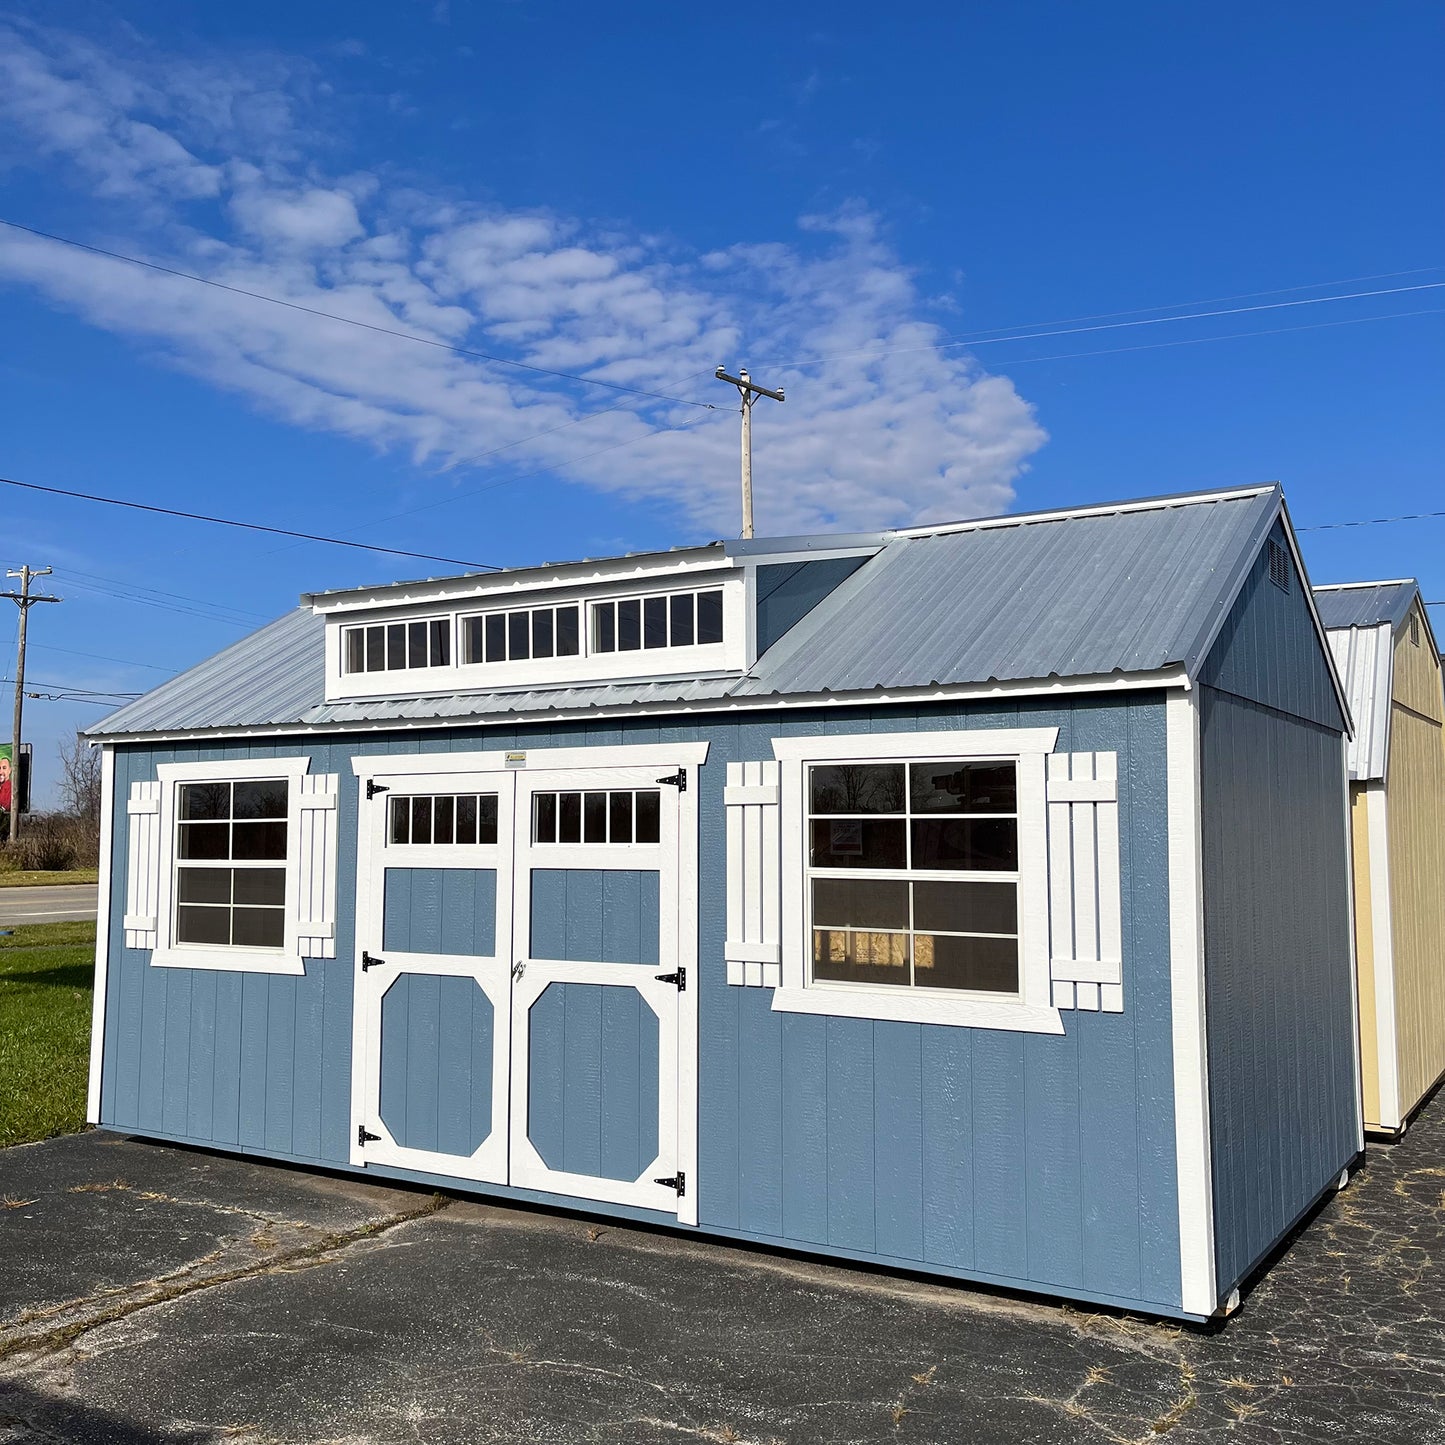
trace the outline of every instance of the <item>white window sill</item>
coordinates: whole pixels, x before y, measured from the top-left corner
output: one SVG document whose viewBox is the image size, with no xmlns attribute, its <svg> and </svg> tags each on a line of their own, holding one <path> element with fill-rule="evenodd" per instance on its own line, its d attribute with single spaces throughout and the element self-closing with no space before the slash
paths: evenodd
<svg viewBox="0 0 1445 1445">
<path fill-rule="evenodd" d="M 991 1000 L 974 997 L 949 997 L 913 991 L 782 987 L 773 991 L 773 1011 L 853 1018 L 1060 1035 L 1065 1033 L 1060 1011 L 1050 1006 L 1031 1005 L 1018 1000 Z"/>
<path fill-rule="evenodd" d="M 276 952 L 250 952 L 242 949 L 222 948 L 186 947 L 153 950 L 151 966 L 192 969 L 246 972 L 298 976 L 305 974 L 304 960 L 299 956 Z"/>
</svg>

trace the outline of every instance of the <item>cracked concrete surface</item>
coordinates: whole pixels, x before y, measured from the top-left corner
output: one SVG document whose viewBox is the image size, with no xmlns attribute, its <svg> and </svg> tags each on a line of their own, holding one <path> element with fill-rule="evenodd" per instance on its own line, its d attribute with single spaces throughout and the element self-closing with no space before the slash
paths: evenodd
<svg viewBox="0 0 1445 1445">
<path fill-rule="evenodd" d="M 1310 1222 L 1225 1328 L 1203 1331 L 912 1280 L 585 1219 L 484 1205 L 93 1133 L 0 1154 L 0 1443 L 63 1440 L 111 1445 L 448 1442 L 962 1442 L 1278 1442 L 1359 1441 L 1445 1445 L 1445 1102 L 1436 1101 L 1399 1146 L 1371 1148 L 1368 1168 Z"/>
</svg>

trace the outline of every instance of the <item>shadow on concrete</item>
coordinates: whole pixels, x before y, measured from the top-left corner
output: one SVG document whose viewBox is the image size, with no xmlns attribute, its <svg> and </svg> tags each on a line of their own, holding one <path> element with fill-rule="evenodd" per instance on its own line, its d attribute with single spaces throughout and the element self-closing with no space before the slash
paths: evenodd
<svg viewBox="0 0 1445 1445">
<path fill-rule="evenodd" d="M 61 1399 L 20 1383 L 0 1381 L 0 1436 L 18 1442 L 63 1440 L 78 1445 L 209 1445 L 223 1437 L 210 1428 L 157 1431 L 117 1415 L 70 1400 Z"/>
</svg>

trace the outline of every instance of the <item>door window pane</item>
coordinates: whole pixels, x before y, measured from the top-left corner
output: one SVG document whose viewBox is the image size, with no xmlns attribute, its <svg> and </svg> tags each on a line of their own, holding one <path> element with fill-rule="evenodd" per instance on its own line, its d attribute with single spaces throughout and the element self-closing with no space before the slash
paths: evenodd
<svg viewBox="0 0 1445 1445">
<path fill-rule="evenodd" d="M 557 841 L 557 795 L 553 793 L 541 793 L 534 798 L 534 823 L 533 840 L 539 843 L 552 843 Z"/>
<path fill-rule="evenodd" d="M 559 795 L 558 830 L 557 842 L 562 843 L 577 843 L 581 841 L 581 793 L 570 792 Z"/>
<path fill-rule="evenodd" d="M 658 843 L 660 836 L 660 795 L 657 791 L 649 790 L 636 793 L 636 819 L 635 838 L 638 843 Z"/>
<path fill-rule="evenodd" d="M 633 794 L 628 791 L 616 791 L 609 794 L 609 810 L 608 829 L 609 841 L 613 843 L 630 843 L 633 837 Z"/>
<path fill-rule="evenodd" d="M 454 798 L 447 796 L 436 796 L 433 801 L 433 843 L 440 845 L 452 844 L 455 840 L 454 822 L 455 818 Z"/>
<path fill-rule="evenodd" d="M 461 796 L 456 799 L 455 841 L 459 845 L 471 845 L 477 843 L 477 798 L 473 796 Z"/>
<path fill-rule="evenodd" d="M 431 815 L 431 797 L 414 797 L 411 801 L 412 807 L 411 840 L 412 844 L 430 844 L 432 840 Z"/>
<path fill-rule="evenodd" d="M 584 841 L 588 843 L 605 843 L 607 839 L 607 795 L 603 792 L 588 792 L 584 799 Z"/>
<path fill-rule="evenodd" d="M 478 796 L 478 844 L 493 845 L 497 844 L 498 828 L 498 798 L 496 794 L 486 794 Z"/>
</svg>

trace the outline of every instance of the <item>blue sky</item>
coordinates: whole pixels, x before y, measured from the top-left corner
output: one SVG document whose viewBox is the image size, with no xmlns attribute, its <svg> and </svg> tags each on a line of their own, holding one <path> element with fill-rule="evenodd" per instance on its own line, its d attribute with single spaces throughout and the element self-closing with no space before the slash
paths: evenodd
<svg viewBox="0 0 1445 1445">
<path fill-rule="evenodd" d="M 556 379 L 303 314 L 0 228 L 0 475 L 484 562 L 514 564 L 687 542 L 737 532 L 736 397 L 710 378 L 717 362 L 746 366 L 789 398 L 756 411 L 758 532 L 853 528 L 1280 479 L 1298 525 L 1445 508 L 1439 461 L 1445 436 L 1445 191 L 1441 188 L 1443 16 L 1437 5 L 809 5 L 746 13 L 655 5 L 360 3 L 136 4 L 0 9 L 0 217 L 100 247 L 448 344 L 676 398 L 665 401 Z M 36 686 L 140 691 L 293 604 L 299 591 L 444 570 L 439 565 L 272 539 L 2 488 L 4 562 L 53 565 L 65 604 L 33 613 Z M 1445 599 L 1445 520 L 1304 534 L 1315 580 L 1415 574 Z M 100 714 L 96 706 L 40 700 L 27 713 L 45 792 L 56 741 Z"/>
</svg>

